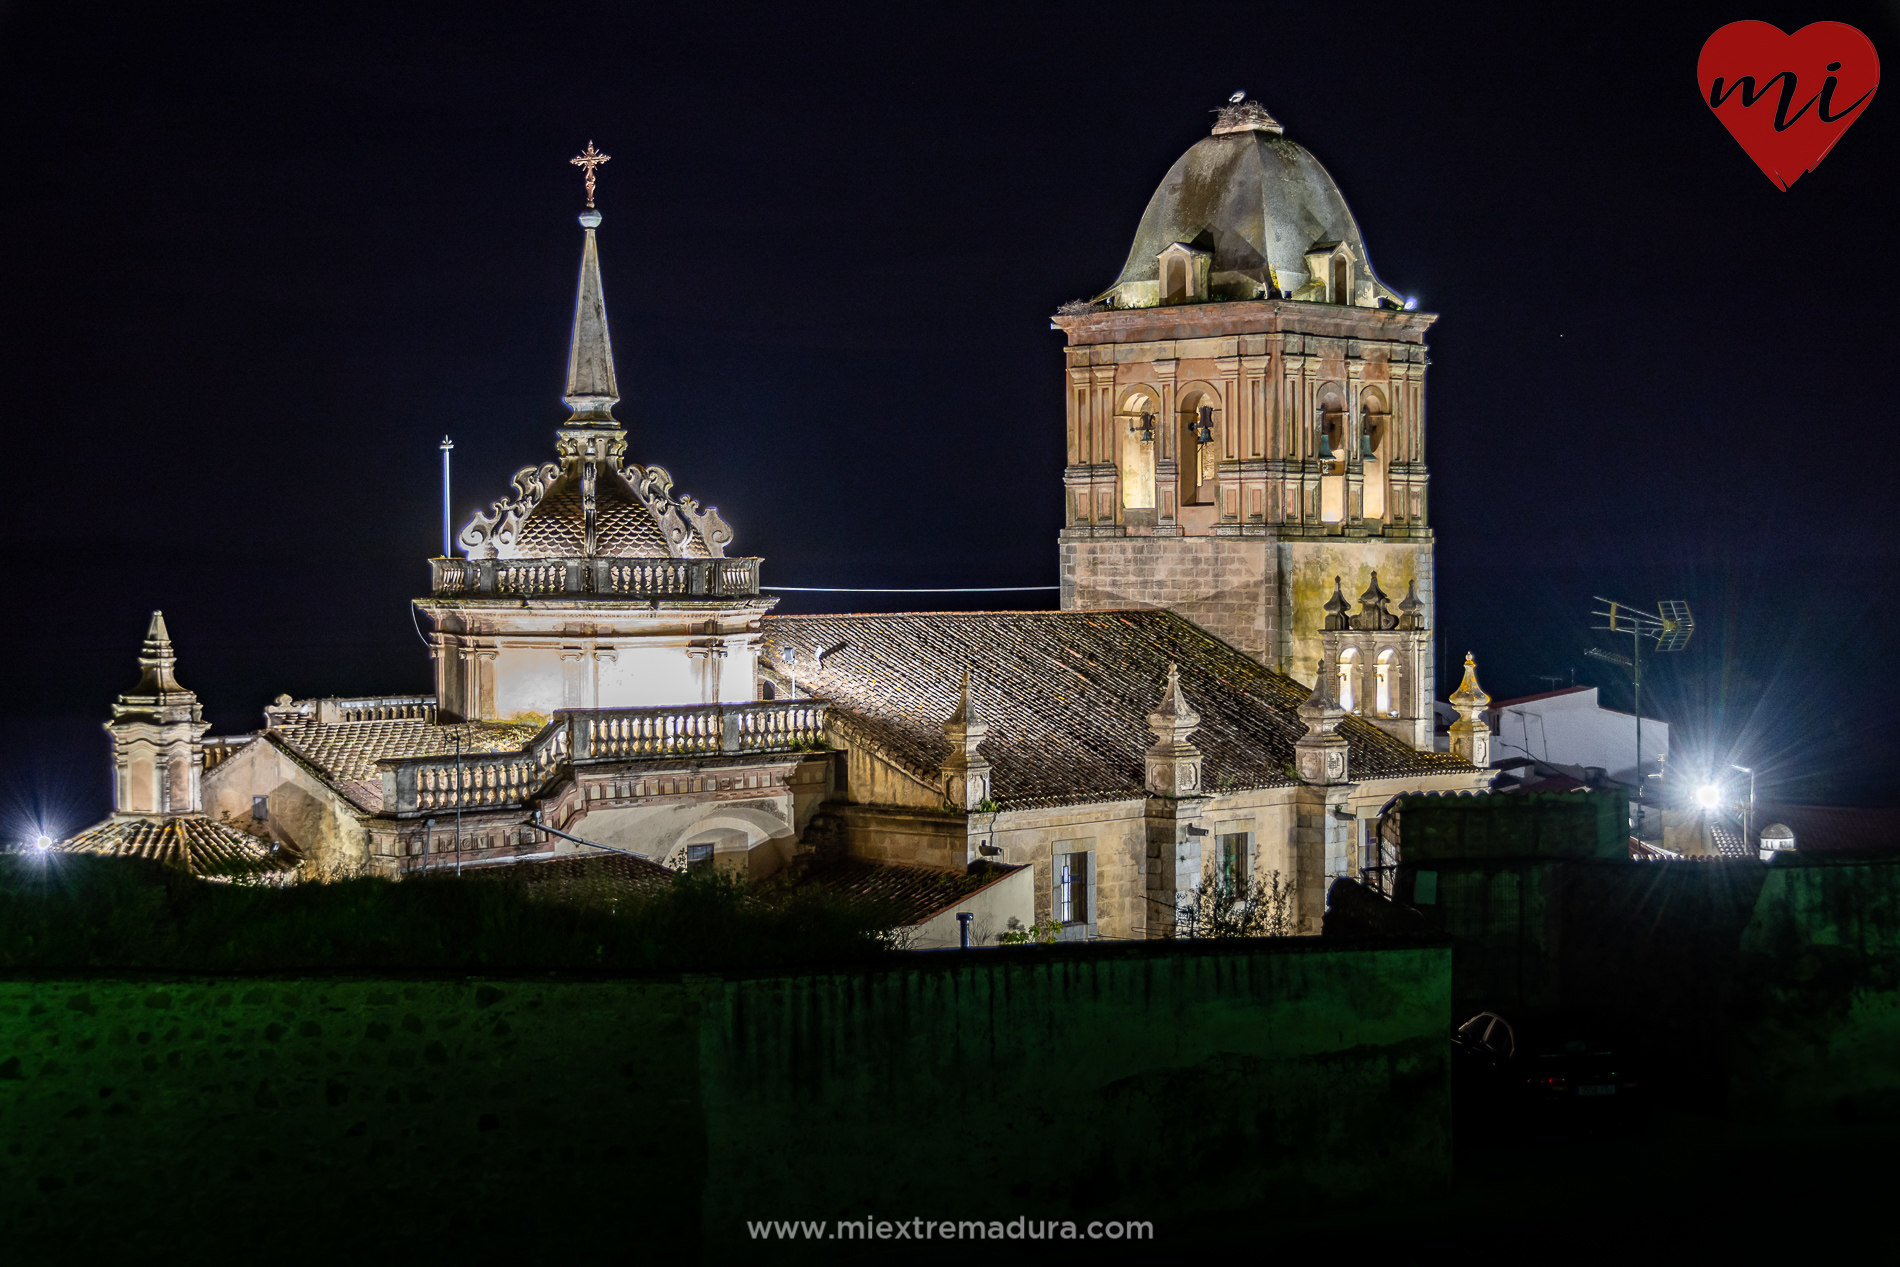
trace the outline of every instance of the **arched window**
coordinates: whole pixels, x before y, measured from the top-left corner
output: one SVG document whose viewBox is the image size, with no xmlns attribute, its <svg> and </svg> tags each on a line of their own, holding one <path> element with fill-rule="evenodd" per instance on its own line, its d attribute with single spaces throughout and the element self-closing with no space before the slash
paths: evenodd
<svg viewBox="0 0 1900 1267">
<path fill-rule="evenodd" d="M 1387 648 L 1378 653 L 1375 668 L 1375 712 L 1381 716 L 1394 717 L 1400 714 L 1395 702 L 1398 667 L 1396 653 L 1393 649 Z"/>
<path fill-rule="evenodd" d="M 1340 706 L 1348 712 L 1359 713 L 1357 683 L 1359 668 L 1359 655 L 1355 648 L 1347 648 L 1341 652 L 1338 663 L 1338 685 L 1337 696 Z"/>
<path fill-rule="evenodd" d="M 1149 391 L 1143 389 L 1130 392 L 1123 399 L 1116 419 L 1122 426 L 1118 449 L 1118 467 L 1120 475 L 1122 504 L 1125 509 L 1152 509 L 1156 506 L 1155 467 L 1156 450 L 1162 445 L 1161 431 L 1166 428 L 1166 420 L 1161 416 L 1159 402 Z"/>
<path fill-rule="evenodd" d="M 1331 302 L 1338 304 L 1346 304 L 1351 302 L 1351 296 L 1348 289 L 1349 277 L 1348 263 L 1342 255 L 1335 255 L 1331 263 Z"/>
<path fill-rule="evenodd" d="M 1220 398 L 1212 392 L 1197 389 L 1183 391 L 1177 401 L 1178 414 L 1177 435 L 1177 468 L 1181 504 L 1213 504 L 1218 490 L 1220 461 L 1222 452 Z M 1199 440 L 1200 413 L 1203 407 L 1211 408 L 1211 438 L 1206 444 Z"/>
</svg>

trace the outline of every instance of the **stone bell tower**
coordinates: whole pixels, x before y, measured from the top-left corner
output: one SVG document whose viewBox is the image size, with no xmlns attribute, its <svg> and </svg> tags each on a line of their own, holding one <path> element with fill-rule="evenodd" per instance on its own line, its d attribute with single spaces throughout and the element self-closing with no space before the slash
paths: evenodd
<svg viewBox="0 0 1900 1267">
<path fill-rule="evenodd" d="M 1316 663 L 1372 655 L 1355 673 L 1374 674 L 1382 653 L 1388 665 L 1384 697 L 1374 676 L 1361 676 L 1348 707 L 1423 748 L 1429 746 L 1435 589 L 1424 447 L 1426 332 L 1436 317 L 1416 311 L 1374 274 L 1356 222 L 1331 176 L 1259 103 L 1244 100 L 1220 111 L 1216 127 L 1173 165 L 1147 207 L 1119 280 L 1093 300 L 1065 304 L 1052 323 L 1066 335 L 1068 459 L 1060 553 L 1064 609 L 1167 608 L 1178 612 L 1265 664 L 1305 681 Z M 1329 624 L 1328 602 L 1340 585 L 1375 597 L 1364 615 Z M 1405 595 L 1396 614 L 1386 608 L 1387 594 Z"/>
</svg>

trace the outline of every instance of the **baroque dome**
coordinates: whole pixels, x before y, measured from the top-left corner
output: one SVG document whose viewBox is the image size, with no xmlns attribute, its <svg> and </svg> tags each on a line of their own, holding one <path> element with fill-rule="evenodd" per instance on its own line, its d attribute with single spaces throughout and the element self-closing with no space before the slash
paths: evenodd
<svg viewBox="0 0 1900 1267">
<path fill-rule="evenodd" d="M 651 558 L 714 558 L 713 551 L 697 532 L 686 532 L 678 542 L 669 542 L 669 534 L 658 516 L 639 500 L 623 475 L 609 468 L 598 477 L 595 490 L 596 538 L 592 551 L 587 548 L 583 475 L 575 471 L 557 481 L 521 522 L 510 557 L 569 557 L 594 556 Z"/>
<path fill-rule="evenodd" d="M 1383 300 L 1402 306 L 1404 300 L 1374 276 L 1358 225 L 1334 179 L 1310 152 L 1285 136 L 1282 127 L 1257 102 L 1244 101 L 1222 110 L 1212 134 L 1196 143 L 1172 166 L 1147 205 L 1122 272 L 1102 298 L 1119 307 L 1148 307 L 1160 302 L 1159 256 L 1176 243 L 1211 256 L 1205 291 L 1214 298 L 1306 298 L 1325 281 L 1314 275 L 1317 260 L 1343 246 L 1353 259 L 1358 284 L 1352 303 L 1375 307 Z"/>
</svg>

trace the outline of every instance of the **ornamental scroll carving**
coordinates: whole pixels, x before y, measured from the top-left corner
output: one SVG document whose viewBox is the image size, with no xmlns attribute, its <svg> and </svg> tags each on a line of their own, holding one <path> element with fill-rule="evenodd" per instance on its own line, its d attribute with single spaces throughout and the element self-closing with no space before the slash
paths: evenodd
<svg viewBox="0 0 1900 1267">
<path fill-rule="evenodd" d="M 629 464 L 620 473 L 659 525 L 673 557 L 684 557 L 690 535 L 697 532 L 711 557 L 723 559 L 725 546 L 733 540 L 733 532 L 713 506 L 702 509 L 695 498 L 675 498 L 672 476 L 663 467 Z"/>
<path fill-rule="evenodd" d="M 524 467 L 513 476 L 514 496 L 498 499 L 487 512 L 478 511 L 456 539 L 467 551 L 470 558 L 495 558 L 499 550 L 512 547 L 522 523 L 561 475 L 561 464 L 549 462 L 538 467 Z"/>
<path fill-rule="evenodd" d="M 724 547 L 733 541 L 733 530 L 720 515 L 716 507 L 707 507 L 702 512 L 696 499 L 687 496 L 680 499 L 680 509 L 696 530 L 713 558 L 725 558 Z"/>
<path fill-rule="evenodd" d="M 478 511 L 455 539 L 471 559 L 513 558 L 523 525 L 569 469 L 568 462 L 579 466 L 579 492 L 583 517 L 587 522 L 587 551 L 593 553 L 592 519 L 602 477 L 622 479 L 659 526 L 670 558 L 687 557 L 693 536 L 697 534 L 711 558 L 722 558 L 735 533 L 714 507 L 702 507 L 695 498 L 676 496 L 671 474 L 659 466 L 640 467 L 637 463 L 601 471 L 595 461 L 585 460 L 578 450 L 571 454 L 563 447 L 568 463 L 553 462 L 523 468 L 513 476 L 513 495 L 496 500 L 488 511 Z"/>
</svg>

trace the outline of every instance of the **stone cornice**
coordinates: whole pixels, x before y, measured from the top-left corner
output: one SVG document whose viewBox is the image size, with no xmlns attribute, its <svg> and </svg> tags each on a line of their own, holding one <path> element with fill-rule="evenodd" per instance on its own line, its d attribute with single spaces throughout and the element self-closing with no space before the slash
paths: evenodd
<svg viewBox="0 0 1900 1267">
<path fill-rule="evenodd" d="M 1051 318 L 1052 328 L 1063 331 L 1072 345 L 1140 342 L 1269 333 L 1285 331 L 1328 337 L 1411 343 L 1422 343 L 1437 314 L 1406 310 L 1363 308 L 1288 300 L 1249 300 L 1112 310 Z"/>
</svg>

